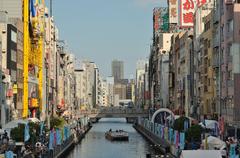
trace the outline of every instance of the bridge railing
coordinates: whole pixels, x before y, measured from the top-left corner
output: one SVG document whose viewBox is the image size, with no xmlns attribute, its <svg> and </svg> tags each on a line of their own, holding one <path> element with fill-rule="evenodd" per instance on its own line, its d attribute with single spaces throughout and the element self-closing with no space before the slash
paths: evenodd
<svg viewBox="0 0 240 158">
<path fill-rule="evenodd" d="M 109 108 L 105 108 L 103 109 L 95 109 L 87 111 L 81 111 L 80 114 L 84 115 L 99 114 L 147 114 L 148 112 L 147 110 L 139 109 L 131 109 L 125 108 L 125 109 Z"/>
</svg>

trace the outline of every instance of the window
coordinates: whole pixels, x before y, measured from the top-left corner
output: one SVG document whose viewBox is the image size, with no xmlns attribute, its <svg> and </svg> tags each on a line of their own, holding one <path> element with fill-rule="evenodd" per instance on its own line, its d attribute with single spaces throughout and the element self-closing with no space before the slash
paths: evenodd
<svg viewBox="0 0 240 158">
<path fill-rule="evenodd" d="M 17 33 L 12 30 L 11 31 L 11 41 L 16 43 L 17 41 Z"/>
<path fill-rule="evenodd" d="M 228 78 L 229 80 L 233 80 L 233 75 L 232 71 L 228 71 Z"/>
<path fill-rule="evenodd" d="M 209 49 L 211 45 L 211 41 L 209 40 L 208 40 L 208 47 Z"/>
<path fill-rule="evenodd" d="M 11 72 L 11 79 L 14 83 L 16 80 L 16 71 L 12 69 Z"/>
<path fill-rule="evenodd" d="M 11 50 L 11 61 L 16 62 L 16 51 L 15 50 Z"/>
<path fill-rule="evenodd" d="M 227 26 L 227 30 L 228 32 L 232 32 L 233 30 L 233 19 L 229 20 L 228 19 Z"/>
</svg>

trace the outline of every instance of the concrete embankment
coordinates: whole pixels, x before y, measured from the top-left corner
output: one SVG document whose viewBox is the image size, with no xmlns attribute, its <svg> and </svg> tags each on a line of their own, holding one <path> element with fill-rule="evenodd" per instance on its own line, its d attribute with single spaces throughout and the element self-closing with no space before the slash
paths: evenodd
<svg viewBox="0 0 240 158">
<path fill-rule="evenodd" d="M 78 133 L 75 135 L 77 136 L 71 135 L 67 141 L 66 141 L 61 145 L 54 148 L 55 149 L 51 151 L 47 157 L 50 158 L 64 158 L 69 154 L 72 149 L 74 149 L 75 145 L 79 143 L 85 136 L 91 128 L 93 126 L 86 126 L 84 130 L 82 131 L 84 132 Z M 76 140 L 77 137 L 77 142 Z"/>
<path fill-rule="evenodd" d="M 167 154 L 169 158 L 174 158 L 174 157 L 171 153 L 170 147 L 171 148 L 170 144 L 164 140 L 158 137 L 158 136 L 146 129 L 142 126 L 138 124 L 134 124 L 133 127 L 142 135 L 153 144 L 155 149 L 160 151 L 163 155 Z"/>
</svg>

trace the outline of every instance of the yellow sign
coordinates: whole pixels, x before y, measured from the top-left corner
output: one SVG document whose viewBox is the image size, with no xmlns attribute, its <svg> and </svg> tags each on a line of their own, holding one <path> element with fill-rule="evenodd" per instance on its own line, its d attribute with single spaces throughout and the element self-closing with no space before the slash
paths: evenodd
<svg viewBox="0 0 240 158">
<path fill-rule="evenodd" d="M 33 108 L 37 108 L 38 106 L 38 100 L 36 98 L 32 98 L 31 101 L 31 107 Z"/>
<path fill-rule="evenodd" d="M 13 87 L 13 94 L 17 94 L 17 90 L 18 88 L 17 84 L 14 84 Z"/>
</svg>

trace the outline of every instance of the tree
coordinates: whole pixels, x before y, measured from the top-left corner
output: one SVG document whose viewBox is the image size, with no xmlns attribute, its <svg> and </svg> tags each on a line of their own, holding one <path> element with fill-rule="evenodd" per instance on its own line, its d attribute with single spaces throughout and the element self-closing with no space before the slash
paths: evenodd
<svg viewBox="0 0 240 158">
<path fill-rule="evenodd" d="M 62 128 L 64 126 L 65 122 L 66 121 L 62 118 L 58 117 L 52 117 L 50 121 L 50 129 L 55 128 Z"/>
<path fill-rule="evenodd" d="M 189 142 L 193 141 L 197 142 L 201 142 L 201 133 L 203 132 L 203 128 L 199 125 L 194 125 L 192 126 L 187 130 L 186 135 L 186 140 Z"/>
<path fill-rule="evenodd" d="M 180 131 L 180 132 L 184 131 L 184 123 L 187 119 L 188 121 L 190 120 L 186 117 L 182 116 L 180 117 L 174 121 L 174 130 Z"/>
</svg>

